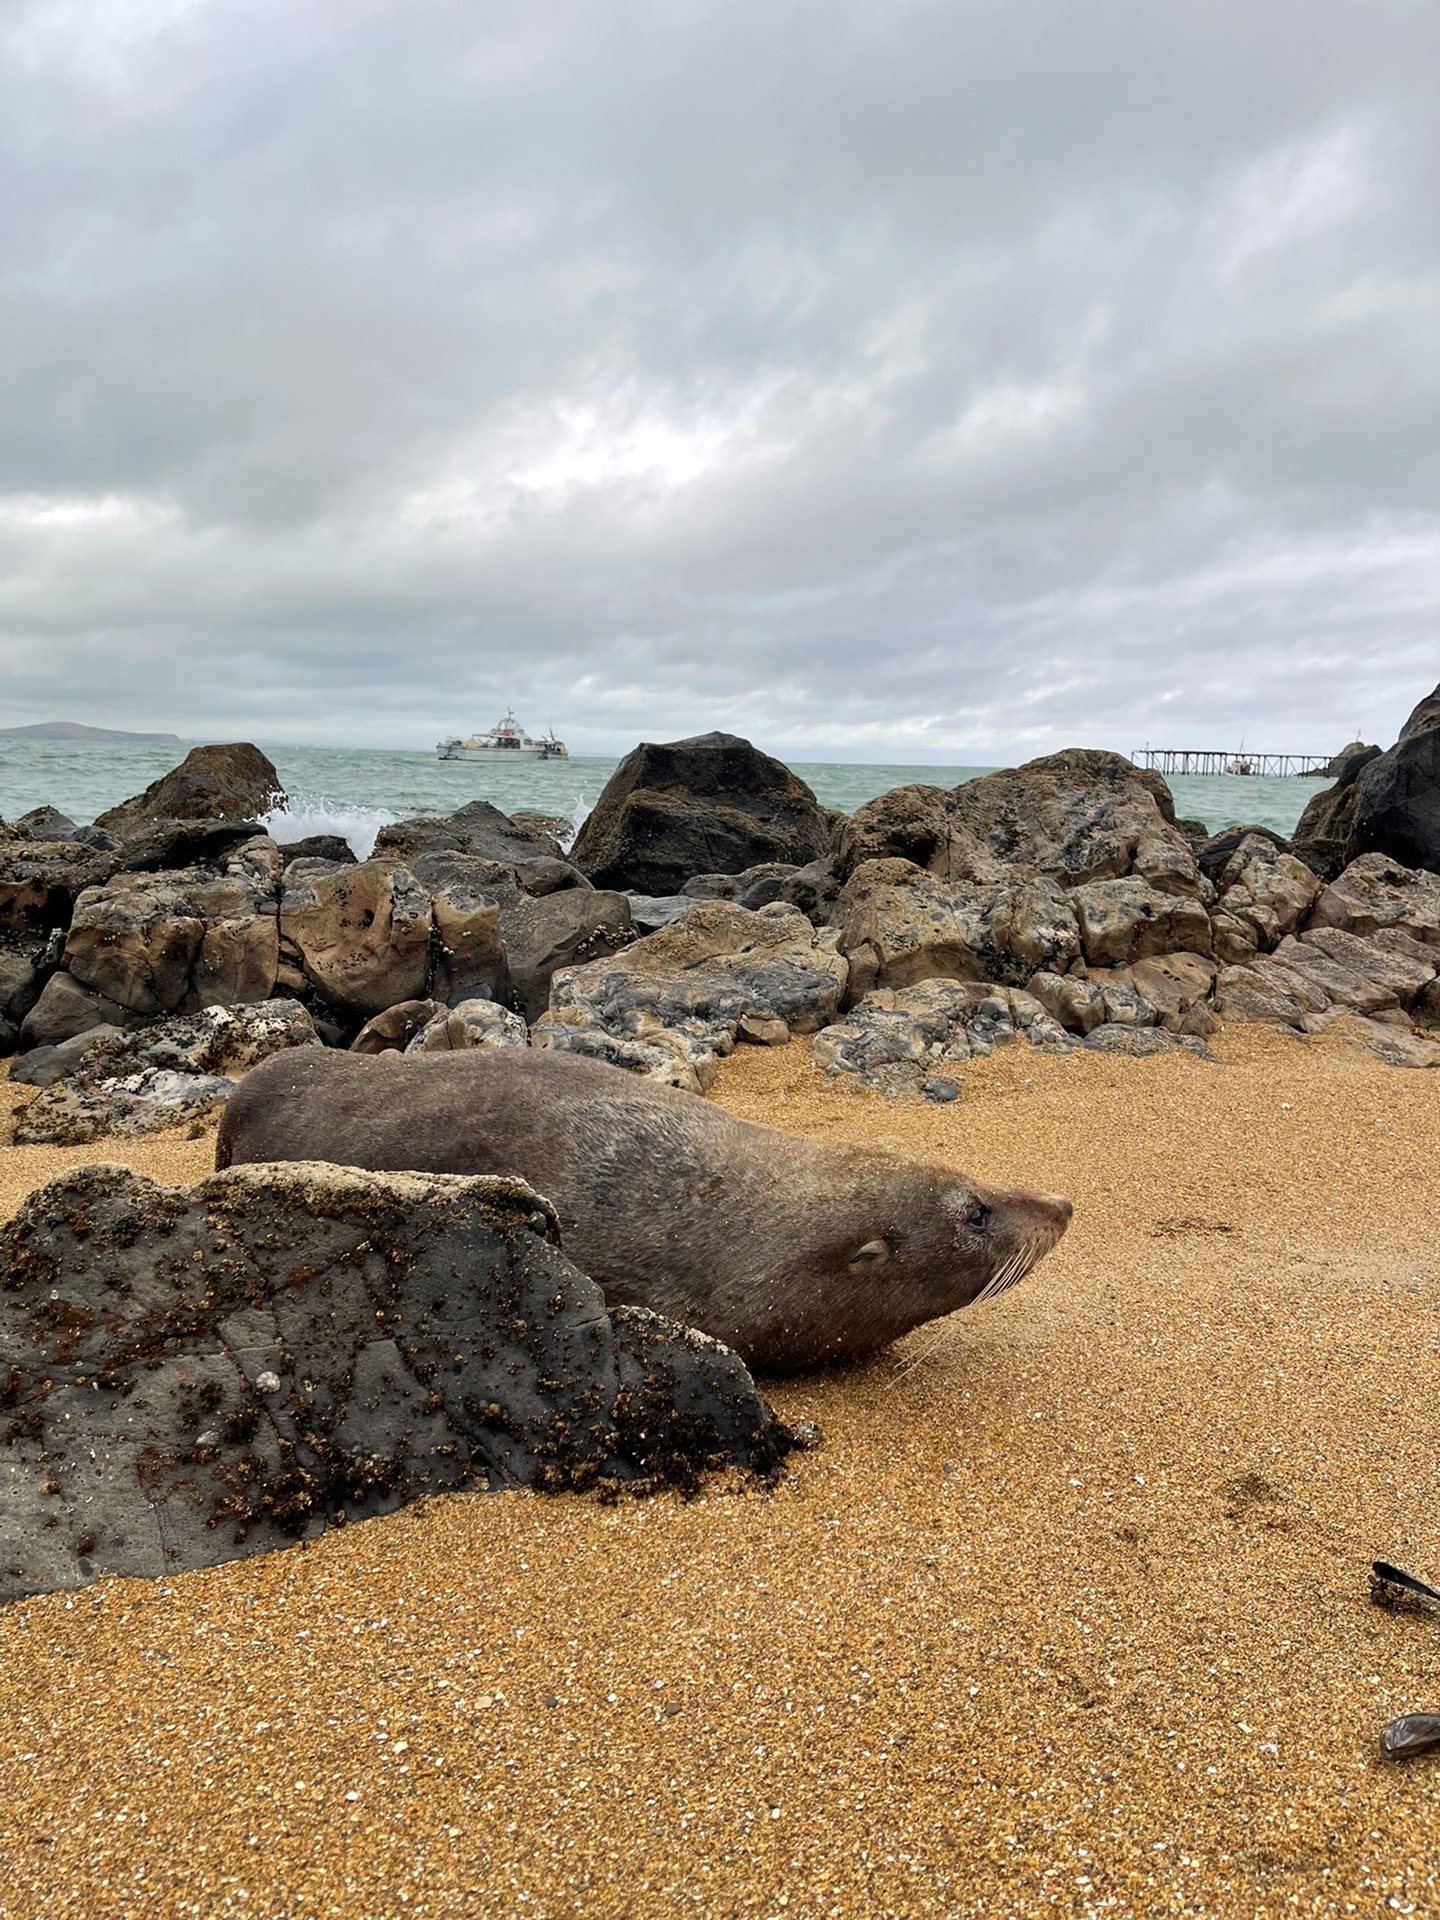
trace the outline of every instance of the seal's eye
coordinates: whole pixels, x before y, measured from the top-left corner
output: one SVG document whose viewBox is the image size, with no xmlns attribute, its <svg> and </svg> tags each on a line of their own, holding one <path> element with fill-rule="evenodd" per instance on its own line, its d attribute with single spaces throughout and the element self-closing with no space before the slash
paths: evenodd
<svg viewBox="0 0 1440 1920">
<path fill-rule="evenodd" d="M 975 1199 L 971 1203 L 963 1219 L 964 1226 L 974 1232 L 983 1232 L 988 1225 L 991 1217 L 991 1210 L 982 1201 Z"/>
</svg>

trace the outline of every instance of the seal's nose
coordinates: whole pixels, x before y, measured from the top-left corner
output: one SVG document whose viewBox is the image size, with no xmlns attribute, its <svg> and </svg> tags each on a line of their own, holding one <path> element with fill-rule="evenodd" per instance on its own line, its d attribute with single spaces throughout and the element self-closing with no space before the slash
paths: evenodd
<svg viewBox="0 0 1440 1920">
<path fill-rule="evenodd" d="M 1048 1210 L 1053 1219 L 1057 1238 L 1066 1230 L 1073 1216 L 1073 1205 L 1066 1197 L 1052 1194 L 1043 1194 L 1037 1196 L 1042 1205 Z"/>
</svg>

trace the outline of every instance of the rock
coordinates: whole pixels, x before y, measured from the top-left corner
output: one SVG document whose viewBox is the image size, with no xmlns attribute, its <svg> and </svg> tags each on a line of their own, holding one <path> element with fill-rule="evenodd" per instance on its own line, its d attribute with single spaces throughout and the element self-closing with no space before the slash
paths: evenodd
<svg viewBox="0 0 1440 1920">
<path fill-rule="evenodd" d="M 381 828 L 375 843 L 374 857 L 410 864 L 426 853 L 455 852 L 505 865 L 544 859 L 563 863 L 560 845 L 549 835 L 526 830 L 487 801 L 475 800 L 448 816 L 423 817 L 396 822 Z"/>
<path fill-rule="evenodd" d="M 35 1046 L 11 1067 L 9 1078 L 12 1084 L 28 1085 L 44 1089 L 73 1074 L 89 1052 L 124 1038 L 124 1030 L 116 1025 L 100 1024 L 58 1041 Z"/>
<path fill-rule="evenodd" d="M 224 865 L 228 855 L 255 839 L 260 831 L 255 821 L 161 821 L 141 824 L 122 844 L 114 862 L 116 873 L 154 873 L 194 867 L 215 867 Z"/>
<path fill-rule="evenodd" d="M 734 735 L 713 733 L 662 745 L 647 743 L 632 751 L 613 774 L 575 840 L 570 857 L 596 886 L 653 895 L 675 894 L 695 874 L 739 874 L 761 863 L 807 864 L 829 851 L 832 824 L 808 787 L 785 766 Z"/>
<path fill-rule="evenodd" d="M 1329 1004 L 1369 1016 L 1399 1006 L 1396 990 L 1370 974 L 1363 974 L 1327 954 L 1316 945 L 1299 941 L 1288 935 L 1270 958 L 1270 964 L 1298 975 L 1306 984 L 1322 993 Z"/>
<path fill-rule="evenodd" d="M 1255 956 L 1259 949 L 1261 936 L 1252 918 L 1243 920 L 1222 910 L 1211 910 L 1211 935 L 1213 956 L 1222 966 L 1246 966 Z"/>
<path fill-rule="evenodd" d="M 1285 850 L 1277 836 L 1248 830 L 1235 844 L 1225 863 L 1212 873 L 1219 896 L 1216 909 L 1247 929 L 1259 951 L 1273 947 L 1282 936 L 1293 933 L 1303 922 L 1321 891 L 1321 883 L 1307 864 Z"/>
<path fill-rule="evenodd" d="M 714 1074 L 713 1055 L 733 1049 L 742 1019 L 759 1017 L 780 1022 L 791 1035 L 814 1033 L 834 1021 L 848 973 L 832 934 L 817 933 L 797 910 L 776 904 L 754 913 L 727 902 L 697 902 L 679 922 L 641 939 L 613 957 L 558 972 L 551 981 L 550 1010 L 535 1023 L 533 1042 L 591 1054 L 702 1091 Z"/>
<path fill-rule="evenodd" d="M 776 891 L 775 900 L 795 906 L 818 927 L 837 924 L 841 887 L 833 858 L 828 855 L 795 870 L 781 882 Z"/>
<path fill-rule="evenodd" d="M 37 843 L 17 839 L 0 842 L 0 939 L 29 942 L 69 925 L 76 900 L 87 889 L 105 883 L 115 868 L 115 856 L 79 842 Z"/>
<path fill-rule="evenodd" d="M 1360 767 L 1381 754 L 1382 750 L 1378 745 L 1367 745 L 1358 739 L 1346 746 L 1333 756 L 1320 776 L 1335 781 L 1347 781 L 1354 778 Z"/>
<path fill-rule="evenodd" d="M 41 806 L 31 810 L 12 823 L 12 831 L 32 841 L 43 842 L 74 841 L 79 828 L 77 823 L 53 807 Z"/>
<path fill-rule="evenodd" d="M 792 862 L 769 862 L 757 865 L 737 874 L 705 874 L 691 877 L 681 889 L 683 894 L 695 897 L 729 899 L 752 911 L 779 900 L 788 900 L 788 889 L 794 878 L 802 869 Z"/>
<path fill-rule="evenodd" d="M 784 1021 L 774 1014 L 745 1014 L 738 1022 L 736 1040 L 752 1044 L 773 1046 L 787 1044 L 791 1037 L 788 1027 Z"/>
<path fill-rule="evenodd" d="M 1341 1039 L 1376 1055 L 1390 1066 L 1415 1069 L 1429 1069 L 1440 1066 L 1440 1043 L 1415 1032 L 1407 1020 L 1403 1026 L 1338 1009 L 1329 1015 L 1311 1016 L 1305 1020 L 1305 1031 Z"/>
<path fill-rule="evenodd" d="M 1337 927 L 1362 939 L 1372 938 L 1380 929 L 1399 929 L 1425 945 L 1440 947 L 1440 877 L 1426 870 L 1407 867 L 1378 852 L 1359 856 L 1320 892 L 1309 922 L 1315 928 Z"/>
<path fill-rule="evenodd" d="M 306 979 L 323 998 L 347 1017 L 370 1017 L 400 1002 L 424 997 L 429 979 L 433 917 L 430 897 L 407 868 L 383 859 L 374 859 L 287 884 L 280 903 L 280 929 L 297 950 Z"/>
<path fill-rule="evenodd" d="M 1142 878 L 1132 877 L 1086 883 L 1073 888 L 1066 897 L 1075 914 L 1085 960 L 1091 965 L 1110 966 L 1126 964 L 1152 955 L 1186 952 L 1208 955 L 1212 946 L 1209 918 L 1201 901 L 1185 894 L 1159 891 Z"/>
<path fill-rule="evenodd" d="M 846 882 L 868 860 L 901 857 L 948 883 L 1011 885 L 1022 875 L 1049 877 L 1065 888 L 1137 876 L 1161 891 L 1206 898 L 1206 888 L 1186 837 L 1175 827 L 1173 802 L 1162 779 L 1113 753 L 1072 749 L 968 782 L 951 791 L 921 786 L 897 789 L 863 806 L 841 827 L 836 862 L 838 876 Z"/>
<path fill-rule="evenodd" d="M 76 1072 L 54 1079 L 30 1106 L 18 1113 L 13 1133 L 17 1144 L 81 1145 L 102 1137 L 126 1137 L 146 1134 L 205 1119 L 216 1114 L 234 1089 L 234 1083 L 222 1076 L 188 1073 L 160 1067 L 141 1067 L 125 1075 L 88 1082 L 82 1077 L 91 1060 L 88 1053 Z"/>
<path fill-rule="evenodd" d="M 567 816 L 522 809 L 514 812 L 510 817 L 512 826 L 534 839 L 549 840 L 562 850 L 575 834 L 574 822 Z"/>
<path fill-rule="evenodd" d="M 537 898 L 525 896 L 499 914 L 499 930 L 509 967 L 511 996 L 528 1021 L 536 1020 L 549 1004 L 551 980 L 557 971 L 614 955 L 630 941 L 633 933 L 629 902 L 622 893 L 587 888 L 583 891 L 570 890 Z"/>
<path fill-rule="evenodd" d="M 415 877 L 430 894 L 435 938 L 431 987 L 433 996 L 448 1004 L 475 997 L 509 1001 L 511 990 L 509 961 L 499 925 L 502 908 L 517 906 L 522 896 L 512 868 L 477 856 L 441 851 L 422 855 L 416 860 Z"/>
<path fill-rule="evenodd" d="M 1215 1011 L 1225 1021 L 1253 1021 L 1297 1028 L 1306 1009 L 1283 981 L 1279 983 L 1262 978 L 1249 966 L 1222 967 L 1217 976 L 1214 994 Z"/>
<path fill-rule="evenodd" d="M 1226 828 L 1212 835 L 1207 833 L 1195 850 L 1197 863 L 1203 876 L 1218 885 L 1222 871 L 1247 840 L 1267 841 L 1276 852 L 1292 856 L 1294 850 L 1292 844 L 1270 828 L 1255 823 Z"/>
<path fill-rule="evenodd" d="M 698 1024 L 728 1051 L 742 1017 L 759 1014 L 782 1019 L 792 1036 L 813 1033 L 833 1021 L 848 972 L 831 936 L 817 933 L 795 909 L 774 905 L 753 913 L 728 903 L 702 901 L 681 921 L 631 945 L 618 955 L 568 970 L 553 981 L 551 1003 L 553 1009 L 583 1009 L 608 1031 L 627 1034 L 632 1013 L 654 1013 L 663 1026 L 694 1030 Z"/>
<path fill-rule="evenodd" d="M 1027 990 L 1064 1029 L 1085 1035 L 1105 1021 L 1104 991 L 1083 973 L 1061 975 L 1049 970 L 1040 970 L 1029 980 Z"/>
<path fill-rule="evenodd" d="M 1310 927 L 1299 937 L 1302 945 L 1314 947 L 1353 972 L 1388 987 L 1402 1006 L 1412 1006 L 1440 972 L 1440 948 L 1428 948 L 1397 929 L 1388 930 L 1367 940 L 1335 927 Z"/>
<path fill-rule="evenodd" d="M 322 834 L 303 837 L 299 840 L 283 843 L 283 852 L 287 865 L 297 860 L 317 858 L 336 864 L 356 864 L 356 856 L 348 840 L 339 835 Z"/>
<path fill-rule="evenodd" d="M 157 821 L 248 822 L 286 802 L 275 767 L 259 749 L 247 743 L 195 747 L 181 764 L 150 785 L 143 794 L 123 802 L 97 817 L 95 825 L 125 841 Z"/>
<path fill-rule="evenodd" d="M 1251 977 L 1262 985 L 1295 1001 L 1303 1014 L 1325 1011 L 1331 1005 L 1328 991 L 1303 971 L 1290 968 L 1275 960 L 1273 956 L 1261 955 L 1249 967 Z"/>
<path fill-rule="evenodd" d="M 102 1025 L 123 1026 L 126 1012 L 120 1004 L 86 988 L 67 972 L 60 971 L 51 975 L 22 1024 L 20 1037 L 26 1047 L 54 1046 Z"/>
<path fill-rule="evenodd" d="M 703 1034 L 685 1033 L 663 1027 L 656 1016 L 636 1013 L 632 1031 L 616 1035 L 597 1025 L 585 1009 L 553 1009 L 542 1015 L 530 1033 L 533 1046 L 575 1052 L 698 1095 L 712 1087 L 717 1073 L 716 1049 Z"/>
<path fill-rule="evenodd" d="M 1421 701 L 1402 728 L 1398 742 L 1386 752 L 1350 751 L 1335 785 L 1314 796 L 1305 809 L 1294 835 L 1296 848 L 1324 878 L 1331 879 L 1362 855 L 1378 854 L 1409 867 L 1440 870 L 1440 692 L 1439 688 Z"/>
<path fill-rule="evenodd" d="M 1017 986 L 1041 969 L 1062 973 L 1080 953 L 1079 927 L 1070 897 L 1053 881 L 1038 878 L 1006 886 L 949 884 L 901 859 L 868 862 L 853 872 L 839 900 L 840 948 L 850 965 L 849 997 L 853 1002 L 878 987 L 903 987 L 928 978 L 998 981 Z"/>
<path fill-rule="evenodd" d="M 134 1014 L 158 1014 L 178 1009 L 261 1002 L 273 994 L 280 956 L 276 904 L 268 879 L 260 881 L 237 854 L 222 875 L 198 869 L 161 873 L 116 874 L 106 885 L 89 889 L 77 899 L 64 950 L 64 965 L 75 979 Z"/>
<path fill-rule="evenodd" d="M 1171 1032 L 1206 1038 L 1220 1025 L 1207 1004 L 1217 969 L 1212 959 L 1184 952 L 1146 957 L 1130 966 L 1061 975 L 1040 972 L 1031 980 L 1029 990 L 1067 1030 L 1087 1034 L 1102 1025 L 1159 1026 Z"/>
<path fill-rule="evenodd" d="M 592 884 L 578 869 L 562 859 L 539 857 L 514 863 L 514 871 L 518 884 L 525 893 L 539 897 L 570 889 L 589 890 Z"/>
<path fill-rule="evenodd" d="M 1205 1038 L 1217 1030 L 1219 1023 L 1207 1005 L 1218 969 L 1215 962 L 1202 955 L 1184 952 L 1142 958 L 1127 971 L 1134 989 L 1155 1009 L 1156 1023 L 1167 1031 Z"/>
<path fill-rule="evenodd" d="M 0 1018 L 17 1025 L 26 1019 L 41 994 L 45 974 L 36 964 L 33 952 L 0 949 Z"/>
<path fill-rule="evenodd" d="M 452 1008 L 442 1008 L 408 1043 L 406 1051 L 411 1053 L 486 1047 L 524 1048 L 528 1043 L 527 1023 L 516 1013 L 487 999 L 469 999 Z"/>
<path fill-rule="evenodd" d="M 631 892 L 624 895 L 629 905 L 633 927 L 641 933 L 650 933 L 675 923 L 695 906 L 699 897 L 686 894 L 659 896 L 646 896 Z"/>
<path fill-rule="evenodd" d="M 1024 1034 L 1034 1046 L 1048 1052 L 1069 1052 L 1072 1042 L 1039 1001 L 1027 993 L 991 983 L 932 979 L 902 989 L 881 989 L 866 996 L 843 1017 L 816 1035 L 811 1044 L 812 1057 L 829 1075 L 853 1075 L 863 1084 L 890 1095 L 921 1094 L 938 1068 L 984 1056 Z"/>
<path fill-rule="evenodd" d="M 0 1370 L 6 1381 L 6 1445 L 0 1458 L 0 1600 L 83 1584 L 107 1574 L 157 1577 L 253 1554 L 456 1487 L 690 1487 L 720 1466 L 773 1474 L 791 1445 L 736 1356 L 712 1340 L 634 1309 L 608 1313 L 600 1290 L 564 1257 L 553 1208 L 516 1180 L 392 1174 L 299 1164 L 228 1169 L 191 1191 L 163 1187 L 121 1167 L 85 1167 L 33 1195 L 0 1233 Z"/>
<path fill-rule="evenodd" d="M 1214 1064 L 1216 1057 L 1200 1038 L 1192 1035 L 1172 1033 L 1157 1027 L 1140 1028 L 1124 1025 L 1104 1024 L 1091 1031 L 1081 1044 L 1089 1050 L 1140 1059 L 1159 1053 L 1183 1050 Z"/>
<path fill-rule="evenodd" d="M 412 999 L 397 1004 L 368 1020 L 351 1043 L 350 1050 L 365 1055 L 375 1055 L 388 1050 L 403 1051 L 408 1049 L 412 1040 L 438 1016 L 443 1017 L 448 1009 L 431 999 Z"/>
<path fill-rule="evenodd" d="M 1089 981 L 1100 993 L 1102 1018 L 1096 1025 L 1151 1027 L 1158 1024 L 1157 1008 L 1134 986 L 1129 967 L 1112 969 L 1090 969 Z"/>
<path fill-rule="evenodd" d="M 198 1118 L 217 1109 L 234 1089 L 234 1076 L 286 1047 L 320 1044 L 314 1025 L 304 1008 L 289 999 L 245 1007 L 213 1007 L 122 1034 L 89 1033 L 78 1037 L 80 1056 L 62 1079 L 57 1079 L 16 1116 L 14 1137 L 17 1144 L 82 1144 L 102 1136 L 142 1134 Z"/>
</svg>

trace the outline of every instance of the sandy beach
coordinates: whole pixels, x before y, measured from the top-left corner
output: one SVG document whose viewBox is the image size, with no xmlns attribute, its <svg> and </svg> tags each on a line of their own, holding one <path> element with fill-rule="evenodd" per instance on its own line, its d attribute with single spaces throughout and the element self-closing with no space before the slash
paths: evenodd
<svg viewBox="0 0 1440 1920">
<path fill-rule="evenodd" d="M 519 1494 L 444 1498 L 283 1553 L 153 1585 L 131 1579 L 23 1603 L 0 1615 L 0 1916 L 295 1915 L 761 1916 L 1428 1913 L 1440 1908 L 1440 1755 L 1396 1767 L 1376 1757 L 1379 1727 L 1398 1712 L 1440 1708 L 1440 1620 L 1387 1616 L 1366 1601 L 1371 1557 L 1440 1575 L 1436 1394 L 1440 1334 L 1440 1082 L 1333 1043 L 1305 1044 L 1253 1026 L 1220 1034 L 1221 1063 L 1003 1051 L 967 1069 L 964 1098 L 947 1108 L 833 1091 L 799 1046 L 743 1050 L 725 1066 L 715 1097 L 736 1112 L 792 1131 L 873 1143 L 1074 1198 L 1076 1220 L 1062 1248 L 1001 1302 L 932 1327 L 864 1367 L 769 1385 L 778 1409 L 825 1432 L 777 1488 L 618 1505 Z M 208 1169 L 210 1134 L 71 1150 L 0 1148 L 0 1209 L 68 1166 L 105 1157 L 184 1183 Z"/>
</svg>

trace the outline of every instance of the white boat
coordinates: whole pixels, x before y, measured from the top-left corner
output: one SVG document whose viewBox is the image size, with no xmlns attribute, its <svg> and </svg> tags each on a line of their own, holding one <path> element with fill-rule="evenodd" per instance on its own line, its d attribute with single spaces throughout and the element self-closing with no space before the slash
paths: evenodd
<svg viewBox="0 0 1440 1920">
<path fill-rule="evenodd" d="M 528 735 L 510 711 L 499 723 L 485 732 L 465 739 L 455 738 L 437 743 L 437 757 L 443 761 L 489 761 L 504 758 L 557 759 L 568 757 L 568 750 L 564 743 L 555 737 L 553 730 L 537 739 Z"/>
</svg>

